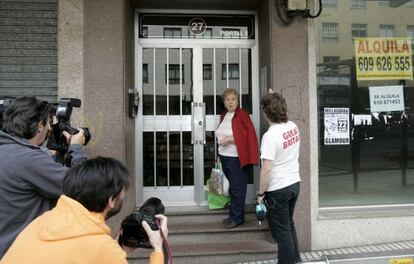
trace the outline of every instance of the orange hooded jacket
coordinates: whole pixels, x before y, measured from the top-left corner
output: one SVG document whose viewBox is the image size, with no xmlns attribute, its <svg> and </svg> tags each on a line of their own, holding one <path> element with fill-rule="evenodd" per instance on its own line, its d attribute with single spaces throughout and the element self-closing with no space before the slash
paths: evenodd
<svg viewBox="0 0 414 264">
<path fill-rule="evenodd" d="M 1 260 L 1 264 L 31 263 L 32 264 L 53 264 L 57 263 L 62 264 L 76 263 L 101 264 L 127 264 L 126 253 L 110 235 L 110 228 L 106 225 L 102 214 L 89 211 L 78 202 L 66 196 L 62 195 L 54 209 L 45 213 L 37 218 L 26 227 L 19 235 Z M 164 258 L 163 253 L 154 251 L 151 255 L 150 260 L 150 264 L 159 264 L 164 263 Z"/>
</svg>

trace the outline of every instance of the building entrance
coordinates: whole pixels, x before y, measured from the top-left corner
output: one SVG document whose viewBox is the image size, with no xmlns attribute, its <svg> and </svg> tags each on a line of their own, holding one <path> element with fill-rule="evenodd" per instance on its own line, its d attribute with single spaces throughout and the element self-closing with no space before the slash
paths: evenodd
<svg viewBox="0 0 414 264">
<path fill-rule="evenodd" d="M 138 26 L 140 36 L 137 40 L 137 56 L 136 60 L 137 76 L 137 87 L 141 100 L 136 125 L 137 146 L 136 144 L 137 177 L 143 177 L 138 182 L 138 188 L 144 195 L 143 200 L 153 196 L 160 197 L 166 205 L 199 205 L 205 203 L 206 197 L 204 187 L 217 156 L 217 146 L 214 131 L 218 125 L 220 113 L 225 109 L 220 96 L 226 87 L 237 88 L 240 94 L 240 106 L 249 111 L 258 129 L 257 90 L 257 73 L 252 69 L 257 69 L 257 49 L 255 40 L 246 38 L 206 39 L 196 35 L 192 38 L 182 38 L 183 29 L 188 30 L 185 26 L 157 25 L 153 30 L 151 25 Z M 151 38 L 151 32 L 163 32 L 163 39 L 159 36 Z M 253 193 L 253 176 L 249 188 L 249 193 Z M 208 35 L 213 36 L 215 28 Z"/>
</svg>

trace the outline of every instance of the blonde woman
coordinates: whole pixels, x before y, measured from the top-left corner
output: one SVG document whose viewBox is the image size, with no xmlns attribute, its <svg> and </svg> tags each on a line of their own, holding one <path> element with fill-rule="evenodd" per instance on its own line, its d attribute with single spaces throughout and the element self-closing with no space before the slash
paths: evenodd
<svg viewBox="0 0 414 264">
<path fill-rule="evenodd" d="M 257 138 L 253 124 L 247 111 L 240 108 L 238 100 L 238 93 L 236 89 L 232 88 L 228 88 L 223 93 L 222 98 L 224 103 L 225 109 L 221 115 L 220 120 L 220 124 L 216 130 L 216 134 L 218 145 L 218 152 L 223 170 L 230 184 L 229 194 L 231 199 L 229 211 L 229 217 L 223 220 L 224 226 L 227 229 L 233 228 L 244 223 L 244 206 L 245 202 L 248 178 L 253 173 L 252 166 L 258 163 L 258 143 Z"/>
</svg>

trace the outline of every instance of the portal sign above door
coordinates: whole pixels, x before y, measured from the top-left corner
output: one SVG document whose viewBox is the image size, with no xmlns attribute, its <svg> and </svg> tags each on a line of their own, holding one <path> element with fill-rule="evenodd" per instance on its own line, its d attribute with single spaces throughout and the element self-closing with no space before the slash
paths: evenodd
<svg viewBox="0 0 414 264">
<path fill-rule="evenodd" d="M 190 39 L 255 39 L 255 34 L 254 15 L 233 15 L 223 14 L 219 15 L 211 14 L 165 14 L 141 13 L 139 16 L 139 38 L 167 38 Z"/>
</svg>

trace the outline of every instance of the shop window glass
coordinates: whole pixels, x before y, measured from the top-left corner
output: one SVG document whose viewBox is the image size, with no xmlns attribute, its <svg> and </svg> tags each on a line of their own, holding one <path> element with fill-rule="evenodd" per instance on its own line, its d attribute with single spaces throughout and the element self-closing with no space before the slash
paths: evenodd
<svg viewBox="0 0 414 264">
<path fill-rule="evenodd" d="M 201 39 L 211 39 L 212 37 L 212 30 L 211 28 L 207 28 L 204 32 L 203 34 L 196 34 L 198 35 L 193 34 L 190 32 L 188 32 L 188 35 L 192 37 L 190 38 Z"/>
<path fill-rule="evenodd" d="M 212 29 L 210 28 L 211 29 L 206 29 L 206 30 L 203 35 L 203 38 L 210 38 L 211 40 L 212 36 Z"/>
<path fill-rule="evenodd" d="M 179 64 L 169 64 L 169 84 L 180 84 L 180 69 Z M 184 77 L 183 79 L 184 73 L 184 65 L 182 65 L 181 79 L 182 83 L 183 85 L 184 83 Z M 166 82 L 167 84 L 167 74 L 165 77 Z M 167 65 L 165 65 L 166 70 L 167 69 Z"/>
<path fill-rule="evenodd" d="M 379 0 L 378 3 L 380 6 L 389 6 L 389 0 Z"/>
<path fill-rule="evenodd" d="M 322 23 L 322 36 L 323 40 L 338 40 L 338 23 Z"/>
<path fill-rule="evenodd" d="M 142 37 L 147 37 L 148 35 L 148 27 L 142 27 L 141 32 Z"/>
<path fill-rule="evenodd" d="M 414 204 L 414 113 L 413 46 L 414 30 L 413 1 L 337 1 L 337 8 L 324 9 L 324 15 L 317 18 L 319 41 L 317 60 L 317 71 L 318 117 L 319 203 L 319 207 L 367 206 L 405 204 Z"/>
<path fill-rule="evenodd" d="M 337 5 L 337 1 L 339 0 L 322 0 L 323 7 L 336 7 Z"/>
<path fill-rule="evenodd" d="M 353 24 L 351 25 L 352 27 L 351 31 L 352 35 L 352 39 L 354 39 L 356 37 L 367 37 L 367 25 L 365 24 Z"/>
<path fill-rule="evenodd" d="M 148 74 L 148 64 L 143 64 L 142 67 L 143 65 L 142 72 L 142 77 L 143 83 L 149 83 Z"/>
<path fill-rule="evenodd" d="M 165 28 L 163 29 L 164 33 L 163 34 L 164 38 L 180 38 L 182 37 L 182 33 L 181 28 Z"/>
<path fill-rule="evenodd" d="M 351 0 L 351 8 L 366 8 L 366 0 Z"/>
<path fill-rule="evenodd" d="M 379 28 L 379 36 L 382 37 L 386 38 L 387 37 L 394 37 L 394 25 L 380 25 Z"/>
<path fill-rule="evenodd" d="M 328 73 L 337 73 L 339 68 L 337 64 L 338 64 L 340 57 L 338 56 L 324 56 L 323 58 L 323 62 L 325 66 L 325 71 Z"/>
<path fill-rule="evenodd" d="M 239 64 L 231 63 L 232 64 L 228 64 L 229 72 L 229 79 L 239 79 Z M 226 64 L 222 64 L 222 80 L 223 80 L 227 79 L 227 69 Z"/>
<path fill-rule="evenodd" d="M 203 64 L 203 80 L 212 80 L 212 64 Z"/>
<path fill-rule="evenodd" d="M 413 25 L 411 26 L 407 26 L 407 37 L 412 38 L 414 38 L 414 27 Z"/>
</svg>

